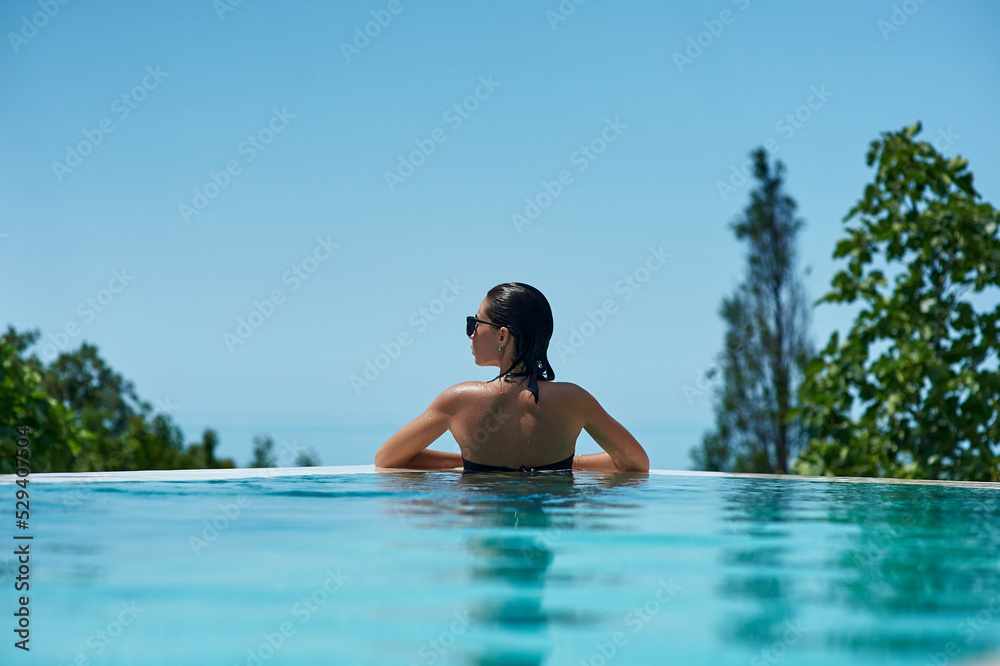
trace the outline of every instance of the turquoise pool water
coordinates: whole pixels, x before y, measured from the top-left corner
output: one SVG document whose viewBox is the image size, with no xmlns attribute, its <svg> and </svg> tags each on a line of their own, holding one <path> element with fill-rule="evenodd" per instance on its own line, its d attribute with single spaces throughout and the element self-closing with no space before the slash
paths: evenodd
<svg viewBox="0 0 1000 666">
<path fill-rule="evenodd" d="M 77 478 L 31 477 L 30 653 L 13 648 L 16 561 L 9 546 L 0 557 L 2 664 L 170 664 L 269 665 L 287 664 L 488 665 L 723 664 L 962 664 L 1000 646 L 1000 488 L 894 484 L 654 473 L 647 477 L 580 472 L 572 476 L 462 475 L 452 472 L 375 472 L 370 467 L 264 472 L 261 477 L 204 479 L 175 472 Z M 6 476 L 0 506 L 8 544 L 14 543 L 14 487 Z"/>
</svg>

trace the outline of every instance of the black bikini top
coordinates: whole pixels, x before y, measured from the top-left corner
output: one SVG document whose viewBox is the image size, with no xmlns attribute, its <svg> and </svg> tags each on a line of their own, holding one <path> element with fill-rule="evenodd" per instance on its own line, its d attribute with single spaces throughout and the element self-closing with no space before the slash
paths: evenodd
<svg viewBox="0 0 1000 666">
<path fill-rule="evenodd" d="M 484 465 L 467 460 L 463 456 L 464 472 L 528 472 L 541 471 L 572 470 L 572 466 L 574 455 L 571 455 L 567 458 L 558 462 L 530 468 L 523 466 L 519 468 L 513 468 L 498 466 Z"/>
</svg>

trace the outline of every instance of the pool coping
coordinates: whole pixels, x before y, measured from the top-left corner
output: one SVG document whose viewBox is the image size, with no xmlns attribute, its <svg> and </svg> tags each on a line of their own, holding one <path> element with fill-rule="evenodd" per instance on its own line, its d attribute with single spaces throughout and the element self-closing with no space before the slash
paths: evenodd
<svg viewBox="0 0 1000 666">
<path fill-rule="evenodd" d="M 120 482 L 135 481 L 186 481 L 264 478 L 279 476 L 299 476 L 407 472 L 460 472 L 461 468 L 442 470 L 421 470 L 386 468 L 376 469 L 372 463 L 368 465 L 258 468 L 159 470 L 89 472 L 33 473 L 28 478 L 34 483 Z M 993 489 L 1000 490 L 1000 482 L 932 480 L 867 477 L 807 476 L 776 474 L 733 473 L 680 470 L 650 470 L 649 475 L 742 478 L 827 482 L 949 486 Z M 0 475 L 0 485 L 14 484 L 19 477 L 14 474 Z M 594 474 L 599 475 L 612 473 L 575 470 L 575 474 Z"/>
</svg>

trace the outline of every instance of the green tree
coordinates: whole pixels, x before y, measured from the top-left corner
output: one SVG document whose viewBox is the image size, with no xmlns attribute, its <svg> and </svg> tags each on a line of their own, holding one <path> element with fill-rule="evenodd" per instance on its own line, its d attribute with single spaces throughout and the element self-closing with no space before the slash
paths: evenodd
<svg viewBox="0 0 1000 666">
<path fill-rule="evenodd" d="M 252 459 L 249 465 L 252 468 L 269 468 L 276 467 L 277 463 L 273 455 L 274 444 L 273 439 L 268 435 L 263 434 L 254 436 L 253 441 Z"/>
<path fill-rule="evenodd" d="M 321 462 L 319 456 L 314 450 L 310 449 L 309 451 L 302 451 L 297 454 L 295 461 L 294 466 L 301 467 L 320 466 Z"/>
<path fill-rule="evenodd" d="M 978 312 L 969 292 L 982 301 L 1000 285 L 1000 213 L 977 193 L 965 158 L 946 159 L 927 142 L 915 140 L 922 127 L 919 123 L 899 131 L 883 133 L 870 147 L 866 164 L 877 167 L 874 181 L 844 219 L 858 221 L 837 244 L 833 257 L 847 259 L 847 266 L 833 277 L 831 291 L 818 302 L 860 304 L 861 309 L 843 342 L 835 331 L 821 355 L 811 362 L 801 389 L 802 417 L 812 429 L 812 440 L 793 468 L 800 474 L 874 476 L 940 479 L 997 480 L 997 444 L 1000 440 L 1000 373 L 997 369 L 999 305 Z"/>
<path fill-rule="evenodd" d="M 43 379 L 46 389 L 51 396 L 80 413 L 84 426 L 93 431 L 104 431 L 118 435 L 125 432 L 132 418 L 150 410 L 149 405 L 143 403 L 135 392 L 134 385 L 112 370 L 100 356 L 95 346 L 84 343 L 76 352 L 60 354 L 45 370 Z"/>
<path fill-rule="evenodd" d="M 32 430 L 31 469 L 35 472 L 93 471 L 159 469 L 181 469 L 205 467 L 233 467 L 232 460 L 215 460 L 214 450 L 218 440 L 214 431 L 206 431 L 203 441 L 185 448 L 182 432 L 167 414 L 154 414 L 150 405 L 139 399 L 132 384 L 117 373 L 99 356 L 97 348 L 85 343 L 75 352 L 62 354 L 46 367 L 27 351 L 38 339 L 38 332 L 20 333 L 10 327 L 0 341 L 0 439 L 13 442 L 16 427 L 27 426 Z M 0 463 L 0 472 L 13 472 L 13 456 L 6 456 Z"/>
<path fill-rule="evenodd" d="M 16 466 L 13 450 L 6 446 L 20 437 L 17 428 L 30 427 L 29 439 L 31 452 L 30 467 L 31 472 L 69 471 L 75 458 L 90 442 L 90 435 L 79 426 L 73 412 L 47 393 L 43 383 L 41 362 L 34 355 L 23 359 L 22 355 L 38 338 L 37 332 L 19 333 L 10 327 L 0 339 L 0 441 L 3 445 L 3 454 L 0 458 L 0 473 L 14 473 Z"/>
<path fill-rule="evenodd" d="M 779 160 L 772 172 L 765 152 L 761 147 L 751 153 L 757 185 L 741 217 L 731 225 L 737 238 L 748 244 L 745 280 L 731 297 L 724 299 L 719 312 L 726 324 L 725 348 L 709 376 L 721 372 L 722 382 L 715 395 L 716 425 L 690 453 L 696 468 L 720 471 L 787 473 L 790 461 L 806 442 L 806 432 L 799 421 L 789 419 L 803 371 L 812 351 L 807 337 L 808 311 L 802 285 L 796 271 L 796 236 L 805 223 L 795 216 L 796 202 L 784 192 L 784 166 Z"/>
<path fill-rule="evenodd" d="M 219 439 L 218 434 L 214 429 L 206 428 L 203 433 L 201 442 L 196 442 L 191 444 L 188 449 L 188 453 L 197 464 L 195 466 L 199 468 L 234 468 L 233 460 L 227 459 L 218 460 L 215 456 L 215 450 L 218 445 Z"/>
</svg>

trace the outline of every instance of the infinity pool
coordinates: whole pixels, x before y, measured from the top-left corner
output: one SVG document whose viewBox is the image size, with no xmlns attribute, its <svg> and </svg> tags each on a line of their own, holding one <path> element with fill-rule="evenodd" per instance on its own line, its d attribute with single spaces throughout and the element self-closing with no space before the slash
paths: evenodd
<svg viewBox="0 0 1000 666">
<path fill-rule="evenodd" d="M 654 472 L 647 476 L 577 472 L 573 475 L 463 475 L 453 472 L 375 472 L 371 467 L 31 476 L 30 653 L 14 648 L 17 560 L 8 546 L 0 557 L 2 664 L 250 665 L 309 664 L 464 665 L 747 664 L 961 664 L 1000 648 L 1000 484 L 928 485 Z M 0 482 L 7 544 L 15 543 L 13 476 Z"/>
</svg>

